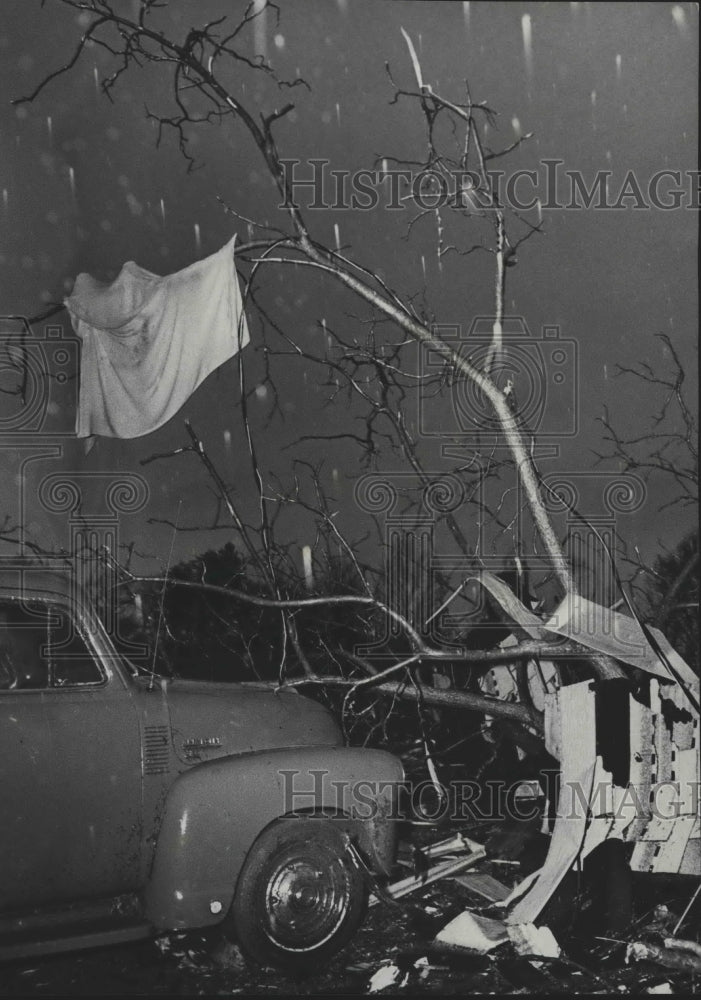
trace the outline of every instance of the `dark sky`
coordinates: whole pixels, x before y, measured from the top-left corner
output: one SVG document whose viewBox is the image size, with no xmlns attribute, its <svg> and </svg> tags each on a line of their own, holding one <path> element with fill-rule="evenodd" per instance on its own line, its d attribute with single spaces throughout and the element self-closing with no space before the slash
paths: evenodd
<svg viewBox="0 0 701 1000">
<path fill-rule="evenodd" d="M 597 170 L 610 170 L 613 195 L 632 170 L 644 192 L 657 170 L 696 170 L 697 128 L 698 12 L 695 4 L 380 2 L 376 0 L 287 0 L 277 26 L 270 12 L 257 30 L 242 35 L 242 52 L 265 54 L 281 76 L 303 75 L 312 89 L 278 92 L 260 75 L 240 70 L 226 81 L 254 110 L 269 110 L 291 97 L 297 108 L 276 129 L 282 155 L 303 160 L 326 157 L 334 170 L 370 167 L 377 154 L 419 159 L 424 152 L 422 120 L 414 101 L 390 105 L 393 92 L 384 64 L 405 87 L 414 84 L 402 26 L 417 45 L 426 81 L 451 100 L 462 100 L 467 76 L 474 96 L 499 111 L 498 132 L 488 137 L 496 149 L 531 131 L 535 136 L 502 164 L 506 170 L 535 169 L 546 159 L 558 159 L 591 182 Z M 247 217 L 279 222 L 274 192 L 246 132 L 232 122 L 197 132 L 192 149 L 204 166 L 188 175 L 171 134 L 155 149 L 156 132 L 143 109 L 168 110 L 169 81 L 165 72 L 132 71 L 116 86 L 112 105 L 95 86 L 108 72 L 108 53 L 90 49 L 72 73 L 56 81 L 34 104 L 11 108 L 10 99 L 27 93 L 43 75 L 65 62 L 79 33 L 78 14 L 57 4 L 4 0 L 0 9 L 1 145 L 0 309 L 33 316 L 68 292 L 78 271 L 109 279 L 128 258 L 157 273 L 171 273 L 216 250 L 236 231 L 244 241 L 247 227 L 223 213 L 218 195 Z M 649 428 L 658 397 L 614 376 L 615 366 L 646 363 L 663 372 L 668 364 L 658 333 L 670 335 L 687 370 L 691 405 L 695 407 L 697 323 L 697 214 L 687 209 L 618 209 L 543 209 L 544 233 L 527 242 L 508 276 L 506 311 L 524 317 L 534 338 L 544 326 L 560 326 L 561 337 L 579 345 L 579 419 L 577 436 L 557 439 L 559 454 L 543 464 L 543 472 L 590 470 L 601 435 L 596 419 L 606 405 L 623 433 Z M 247 516 L 255 517 L 255 497 L 241 427 L 235 362 L 213 374 L 177 416 L 154 434 L 131 442 L 101 439 L 86 459 L 68 439 L 57 438 L 63 457 L 42 457 L 23 476 L 28 485 L 63 467 L 108 474 L 136 469 L 149 483 L 150 500 L 142 514 L 121 519 L 121 537 L 160 564 L 167 558 L 172 532 L 146 523 L 146 517 L 174 518 L 181 500 L 181 526 L 210 525 L 218 512 L 209 481 L 192 455 L 140 467 L 141 458 L 186 444 L 182 419 L 189 416 Z M 380 207 L 370 212 L 324 210 L 310 213 L 314 235 L 333 244 L 337 234 L 353 256 L 406 294 L 417 293 L 439 322 L 468 328 L 473 318 L 492 312 L 492 257 L 447 255 L 438 270 L 433 216 L 416 225 L 411 243 L 401 240 L 411 214 Z M 284 447 L 301 434 L 341 431 L 353 415 L 345 402 L 329 405 L 319 370 L 286 362 L 275 369 L 284 420 L 267 421 L 272 396 L 262 388 L 251 400 L 251 418 L 268 490 L 291 479 L 291 454 L 324 462 L 323 478 L 336 499 L 340 525 L 353 537 L 368 528 L 353 501 L 353 483 L 362 472 L 359 451 L 349 444 Z M 260 301 L 299 342 L 319 347 L 321 317 L 351 338 L 364 336 L 366 311 L 329 282 L 288 267 L 270 267 L 257 283 Z M 654 478 L 641 509 L 618 520 L 621 531 L 650 560 L 696 522 L 693 509 L 657 513 L 671 487 Z M 47 441 L 30 432 L 20 453 L 7 436 L 3 504 L 10 517 L 23 517 L 29 536 L 50 542 L 46 517 L 29 498 L 20 516 L 20 463 Z M 181 2 L 156 16 L 166 31 L 182 39 L 189 27 L 245 7 L 242 2 Z M 175 561 L 231 538 L 229 531 L 180 534 L 174 547 Z M 250 316 L 254 345 L 245 352 L 246 376 L 251 388 L 262 378 L 259 326 Z M 315 539 L 311 527 L 293 513 L 281 520 L 281 533 L 298 547 Z M 53 427 L 71 427 L 70 399 L 56 390 Z M 451 467 L 431 438 L 421 452 L 433 472 Z M 390 454 L 379 457 L 379 470 L 400 468 Z M 55 538 L 67 538 L 65 523 L 52 522 Z M 121 0 L 119 8 L 133 12 L 138 3 Z M 552 412 L 552 428 L 569 416 Z"/>
</svg>

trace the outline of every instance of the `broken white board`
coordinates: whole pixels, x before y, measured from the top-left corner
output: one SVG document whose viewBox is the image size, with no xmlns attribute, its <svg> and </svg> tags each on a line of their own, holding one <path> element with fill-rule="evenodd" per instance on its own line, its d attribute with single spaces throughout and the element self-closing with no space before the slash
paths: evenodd
<svg viewBox="0 0 701 1000">
<path fill-rule="evenodd" d="M 604 654 L 668 681 L 676 679 L 651 646 L 641 627 L 635 619 L 590 601 L 578 595 L 571 594 L 566 596 L 549 620 L 545 624 L 545 628 Z M 650 627 L 649 631 L 678 676 L 690 688 L 698 692 L 699 679 L 659 630 Z"/>
<path fill-rule="evenodd" d="M 509 934 L 503 921 L 465 911 L 448 923 L 438 934 L 435 939 L 435 944 L 450 947 L 463 948 L 484 954 L 509 940 Z"/>
<path fill-rule="evenodd" d="M 556 822 L 545 862 L 529 891 L 519 899 L 506 918 L 507 924 L 532 923 L 541 911 L 577 858 L 584 840 L 596 761 L 595 720 L 595 696 L 591 682 L 582 682 L 561 688 L 555 695 L 549 695 L 546 704 L 546 733 L 555 731 L 560 753 L 561 773 Z"/>
</svg>

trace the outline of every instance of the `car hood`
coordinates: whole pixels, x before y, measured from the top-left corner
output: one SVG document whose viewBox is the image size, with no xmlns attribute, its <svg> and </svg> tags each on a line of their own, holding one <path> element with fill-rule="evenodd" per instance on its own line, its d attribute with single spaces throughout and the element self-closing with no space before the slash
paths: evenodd
<svg viewBox="0 0 701 1000">
<path fill-rule="evenodd" d="M 343 746 L 343 738 L 335 718 L 325 707 L 292 691 L 276 691 L 267 686 L 252 684 L 228 684 L 181 680 L 167 681 L 166 693 L 173 746 L 177 757 L 184 763 L 196 763 L 222 756 L 266 750 L 310 746 Z"/>
</svg>

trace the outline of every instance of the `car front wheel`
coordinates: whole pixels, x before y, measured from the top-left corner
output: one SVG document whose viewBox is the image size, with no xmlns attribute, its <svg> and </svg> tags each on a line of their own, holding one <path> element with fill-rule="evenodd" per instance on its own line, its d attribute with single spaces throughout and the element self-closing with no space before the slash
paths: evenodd
<svg viewBox="0 0 701 1000">
<path fill-rule="evenodd" d="M 363 919 L 367 901 L 367 892 L 363 877 L 349 858 L 338 822 L 329 818 L 297 817 L 277 820 L 261 834 L 251 849 L 242 869 L 230 913 L 224 924 L 225 933 L 233 931 L 243 952 L 256 962 L 299 972 L 311 972 L 327 961 L 349 941 Z"/>
</svg>

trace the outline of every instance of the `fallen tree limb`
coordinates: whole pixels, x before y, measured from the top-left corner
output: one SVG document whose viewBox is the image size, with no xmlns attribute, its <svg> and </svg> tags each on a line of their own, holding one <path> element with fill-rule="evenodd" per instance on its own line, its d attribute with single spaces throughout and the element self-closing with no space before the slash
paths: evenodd
<svg viewBox="0 0 701 1000">
<path fill-rule="evenodd" d="M 287 599 L 270 598 L 229 587 L 203 582 L 156 575 L 135 575 L 119 567 L 125 578 L 117 583 L 117 587 L 138 583 L 149 583 L 172 587 L 178 587 L 216 594 L 257 606 L 275 609 L 298 609 L 351 604 L 368 607 L 388 616 L 407 630 L 410 639 L 414 639 L 420 658 L 428 660 L 445 660 L 470 663 L 502 663 L 534 658 L 551 659 L 559 657 L 592 659 L 592 651 L 573 641 L 566 640 L 553 634 L 553 641 L 529 640 L 515 646 L 489 650 L 468 650 L 457 647 L 438 649 L 426 646 L 404 617 L 373 596 L 346 594 Z"/>
<path fill-rule="evenodd" d="M 638 941 L 629 944 L 626 959 L 632 958 L 636 961 L 647 961 L 654 962 L 668 968 L 699 974 L 701 970 L 701 957 L 695 952 L 685 950 L 679 947 L 665 947 L 647 942 Z"/>
<path fill-rule="evenodd" d="M 386 697 L 398 697 L 416 702 L 420 700 L 428 705 L 478 712 L 509 719 L 536 728 L 539 732 L 543 732 L 543 717 L 537 710 L 524 704 L 493 699 L 481 694 L 463 691 L 438 689 L 421 684 L 409 685 L 393 681 L 366 687 L 360 690 Z M 336 676 L 318 676 L 301 678 L 284 684 L 283 688 L 293 688 L 311 685 L 317 685 L 327 687 L 350 688 L 357 686 L 357 681 L 349 680 Z"/>
<path fill-rule="evenodd" d="M 701 945 L 694 941 L 672 937 L 663 939 L 665 947 L 692 954 L 701 960 Z"/>
</svg>

